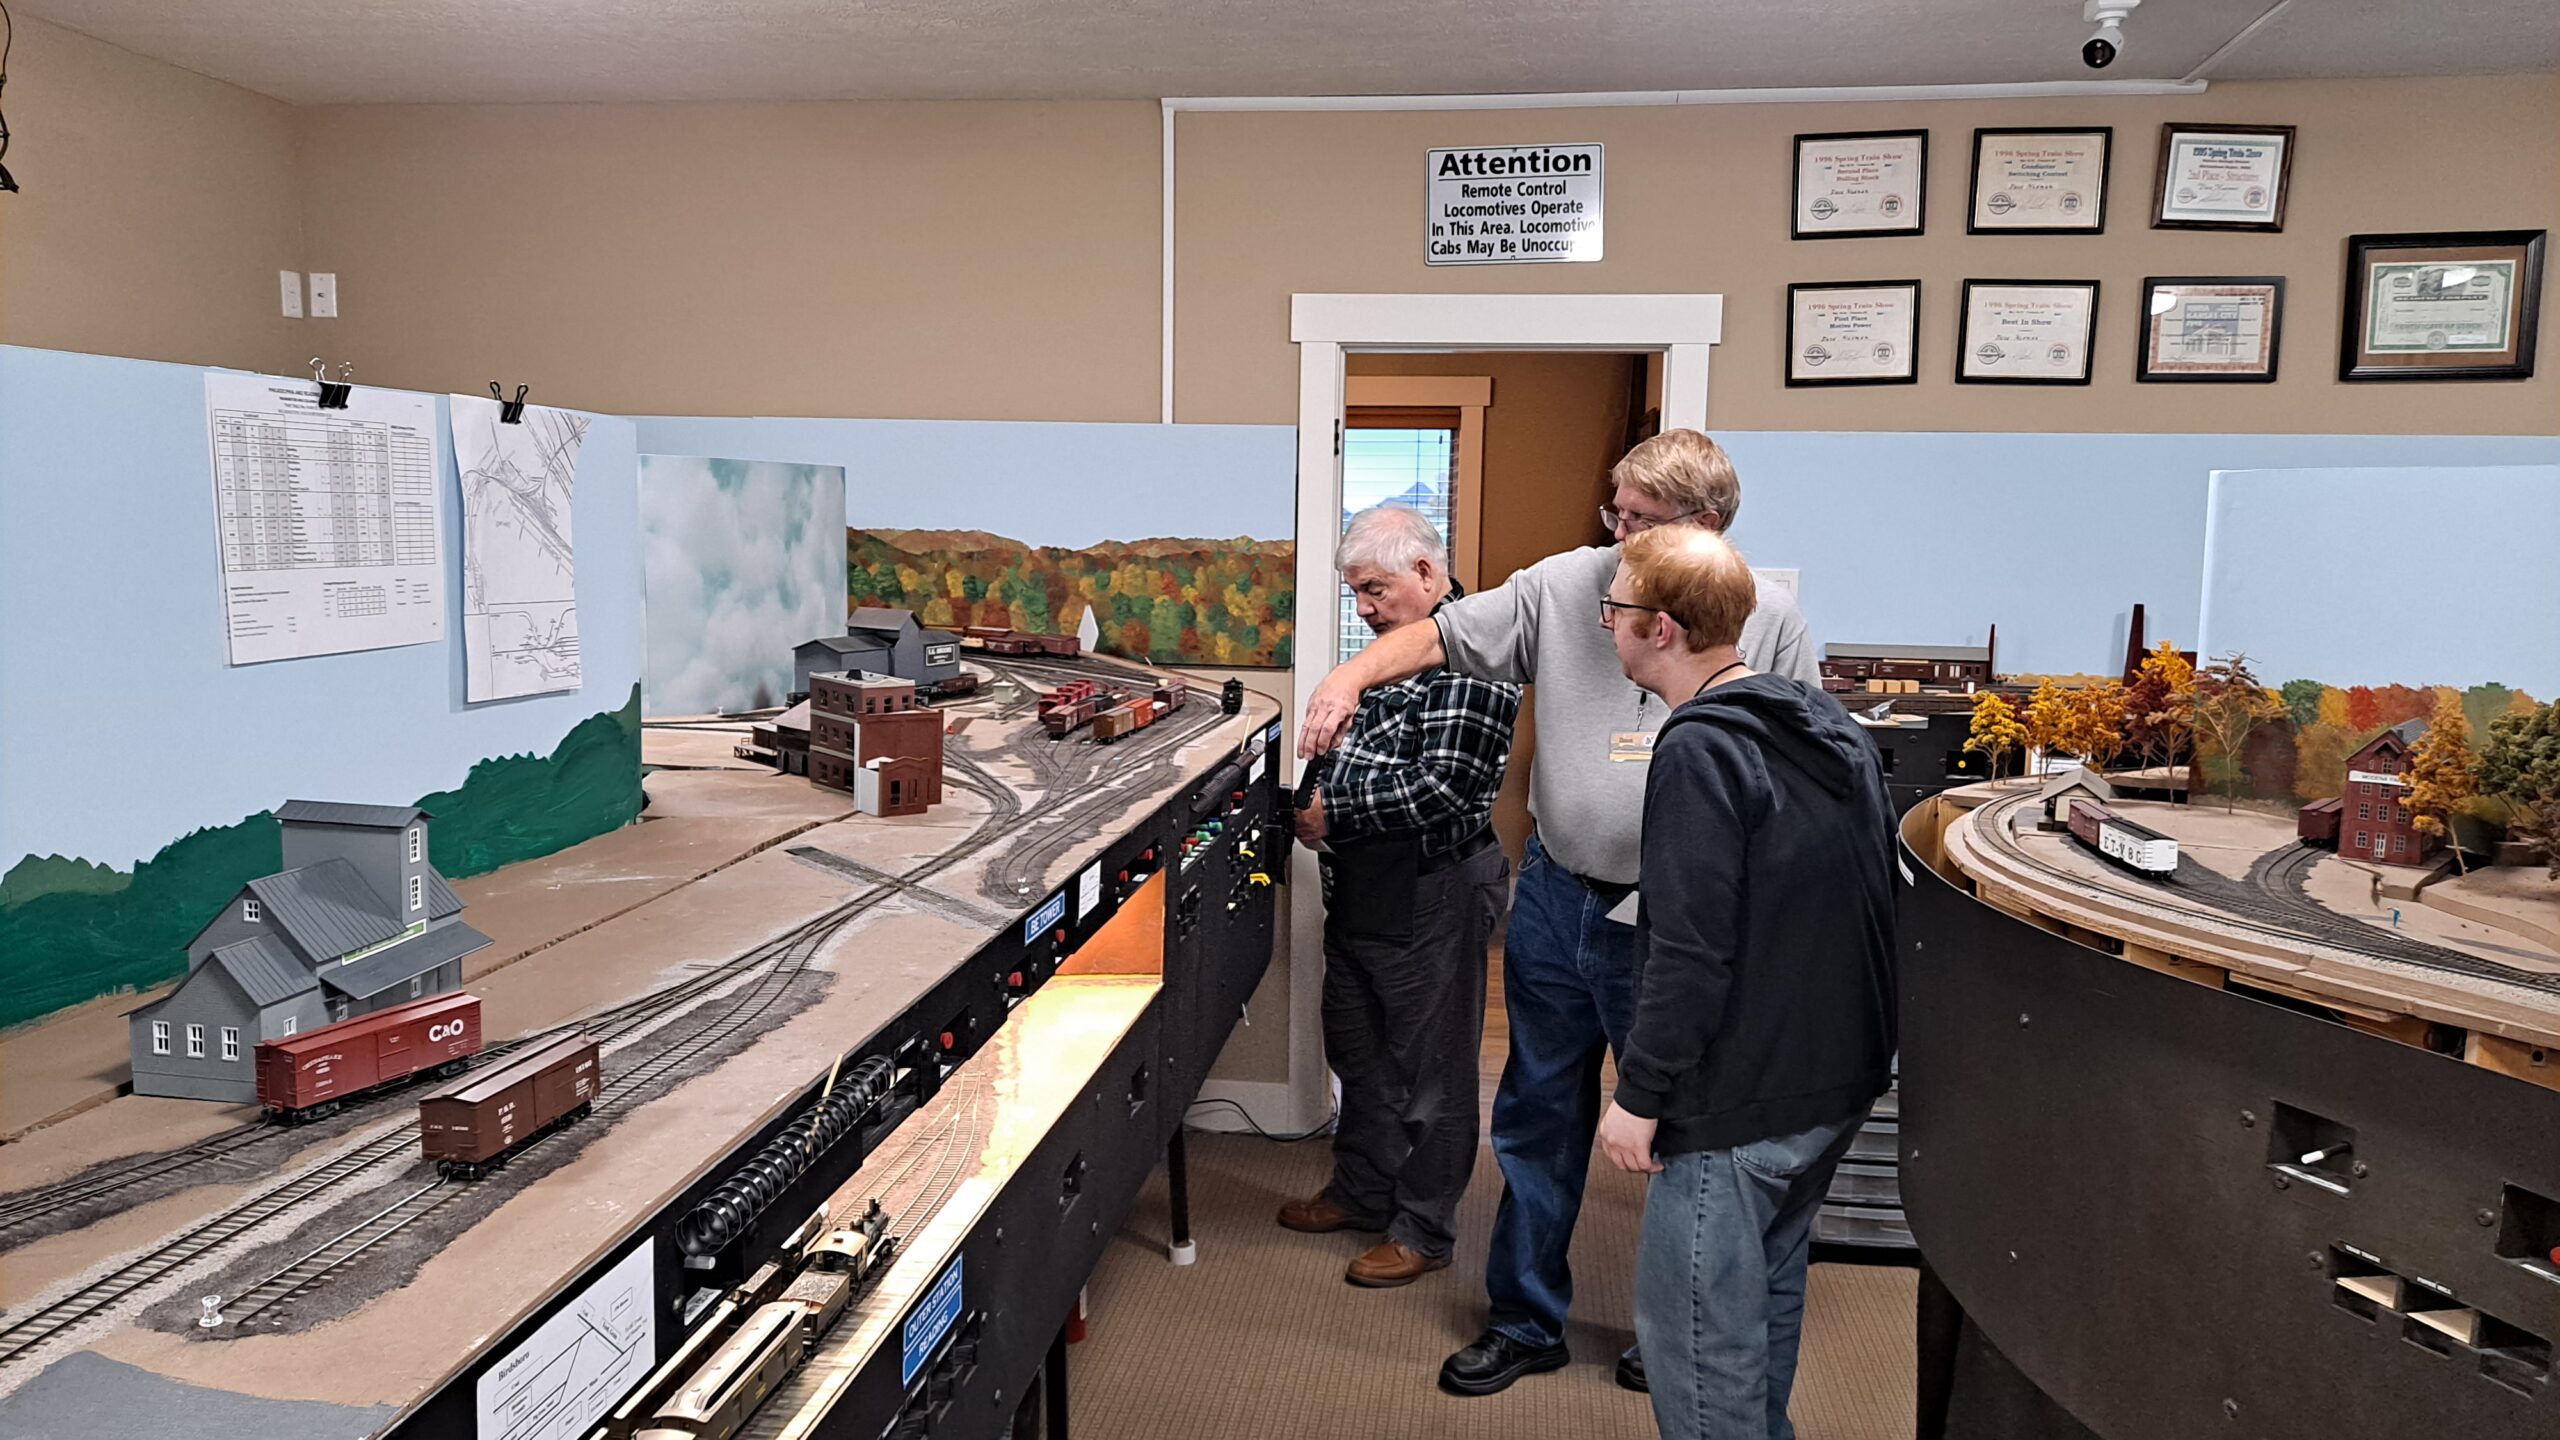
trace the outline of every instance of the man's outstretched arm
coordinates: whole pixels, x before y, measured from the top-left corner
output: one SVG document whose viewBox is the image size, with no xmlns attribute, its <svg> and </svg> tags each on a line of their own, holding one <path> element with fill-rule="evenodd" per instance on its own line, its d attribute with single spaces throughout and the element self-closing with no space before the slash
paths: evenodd
<svg viewBox="0 0 2560 1440">
<path fill-rule="evenodd" d="M 1304 760 L 1331 751 L 1340 740 L 1367 689 L 1400 681 L 1445 663 L 1440 627 L 1428 619 L 1398 627 L 1373 641 L 1354 658 L 1332 670 L 1311 694 L 1300 726 L 1297 754 Z"/>
</svg>

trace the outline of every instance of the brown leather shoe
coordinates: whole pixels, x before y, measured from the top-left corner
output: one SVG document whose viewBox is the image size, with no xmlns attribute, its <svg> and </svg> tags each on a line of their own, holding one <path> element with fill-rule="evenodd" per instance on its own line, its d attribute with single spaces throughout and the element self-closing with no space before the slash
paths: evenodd
<svg viewBox="0 0 2560 1440">
<path fill-rule="evenodd" d="M 1384 1226 L 1356 1215 L 1332 1201 L 1328 1194 L 1320 1193 L 1307 1199 L 1290 1201 L 1281 1206 L 1276 1217 L 1282 1227 L 1303 1233 L 1315 1234 L 1349 1230 L 1382 1231 Z"/>
<path fill-rule="evenodd" d="M 1370 1288 L 1389 1288 L 1409 1284 L 1428 1272 L 1448 1267 L 1451 1262 L 1448 1256 L 1428 1257 L 1395 1241 L 1387 1240 L 1380 1243 L 1351 1262 L 1344 1276 L 1349 1283 Z"/>
</svg>

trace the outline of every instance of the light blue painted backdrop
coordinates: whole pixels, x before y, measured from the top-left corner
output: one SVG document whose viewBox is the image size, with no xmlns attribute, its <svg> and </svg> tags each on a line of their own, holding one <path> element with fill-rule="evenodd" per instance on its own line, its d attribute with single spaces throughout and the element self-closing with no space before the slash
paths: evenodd
<svg viewBox="0 0 2560 1440">
<path fill-rule="evenodd" d="M 513 753 L 546 754 L 584 717 L 623 706 L 641 671 L 640 593 L 633 423 L 598 416 L 582 453 L 575 507 L 583 689 L 467 707 L 460 646 L 458 480 L 438 396 L 437 446 L 445 490 L 446 642 L 238 667 L 226 665 L 202 376 L 195 367 L 0 346 L 0 870 L 27 854 L 63 853 L 124 868 L 195 827 L 228 824 L 293 797 L 399 804 L 460 783 L 476 760 Z"/>
<path fill-rule="evenodd" d="M 1295 427 L 1277 426 L 836 419 L 647 417 L 636 421 L 642 452 L 843 465 L 848 523 L 872 529 L 981 529 L 1033 545 L 1079 548 L 1104 541 L 1170 537 L 1288 539 L 1295 533 Z"/>
<path fill-rule="evenodd" d="M 2560 693 L 2560 465 L 2450 470 L 2436 468 L 2225 470 L 2211 477 L 2200 644 L 2208 654 L 2244 649 L 2262 679 L 2315 678 L 2334 686 L 2503 683 L 2547 701 Z"/>
<path fill-rule="evenodd" d="M 1817 641 L 1979 643 L 1996 623 L 2003 671 L 2112 673 L 2120 663 L 2131 604 L 2145 603 L 2148 637 L 2194 645 L 2199 634 L 2210 477 L 2217 470 L 2392 466 L 2455 472 L 2420 482 L 2422 494 L 2460 486 L 2463 467 L 2560 464 L 2560 437 L 1717 432 L 1743 478 L 1744 502 L 1731 535 L 1755 566 L 1800 568 L 1804 611 Z M 2291 653 L 2341 625 L 2336 603 L 2314 591 L 2298 607 L 2264 606 L 2217 645 L 2244 644 L 2252 656 Z M 2477 641 L 2492 652 L 2519 648 L 2529 627 L 2560 624 L 2517 605 L 2476 615 Z M 2373 647 L 2371 665 L 2403 683 L 2431 683 L 2429 640 L 2414 636 Z M 2516 535 L 2510 562 L 2548 568 L 2559 534 L 2546 529 L 2538 538 Z M 2279 532 L 2251 544 L 2276 551 L 2285 543 Z"/>
</svg>

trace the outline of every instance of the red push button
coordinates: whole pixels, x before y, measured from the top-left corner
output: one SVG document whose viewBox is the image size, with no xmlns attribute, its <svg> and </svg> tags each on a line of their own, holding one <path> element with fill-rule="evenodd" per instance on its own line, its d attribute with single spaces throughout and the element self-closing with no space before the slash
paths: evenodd
<svg viewBox="0 0 2560 1440">
<path fill-rule="evenodd" d="M 950 1031 L 943 1031 L 939 1037 L 941 1048 L 946 1051 L 953 1050 L 956 1046 L 956 1041 L 954 1033 Z"/>
</svg>

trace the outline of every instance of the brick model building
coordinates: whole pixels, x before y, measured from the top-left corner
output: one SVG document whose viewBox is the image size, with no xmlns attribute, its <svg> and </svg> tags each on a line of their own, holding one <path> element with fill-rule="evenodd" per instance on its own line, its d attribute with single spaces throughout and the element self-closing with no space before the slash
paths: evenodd
<svg viewBox="0 0 2560 1440">
<path fill-rule="evenodd" d="M 943 718 L 938 712 L 921 707 L 914 683 L 872 672 L 812 675 L 809 705 L 809 772 L 812 782 L 862 795 L 862 772 L 876 761 L 913 760 L 921 766 L 889 776 L 873 775 L 872 785 L 894 777 L 901 807 L 912 803 L 916 809 L 880 810 L 869 813 L 916 813 L 943 800 Z M 880 803 L 886 804 L 887 787 L 882 786 Z"/>
<path fill-rule="evenodd" d="M 1874 644 L 1828 644 L 1819 663 L 1824 690 L 1834 693 L 1915 693 L 1923 687 L 1966 691 L 1993 682 L 1996 657 L 1996 626 L 1990 633 L 1990 643 L 1980 646 L 1950 646 Z"/>
<path fill-rule="evenodd" d="M 2426 719 L 2412 719 L 2382 732 L 2348 757 L 2339 813 L 2337 841 L 2339 854 L 2389 864 L 2422 865 L 2430 862 L 2440 838 L 2413 827 L 2403 775 L 2410 753 L 2429 726 Z"/>
<path fill-rule="evenodd" d="M 247 1103 L 257 1098 L 253 1054 L 258 1043 L 461 988 L 463 958 L 493 943 L 459 918 L 463 903 L 427 858 L 427 813 L 413 807 L 293 801 L 278 808 L 285 870 L 247 883 L 187 945 L 187 973 L 174 992 L 128 1014 L 134 1093 Z"/>
</svg>

